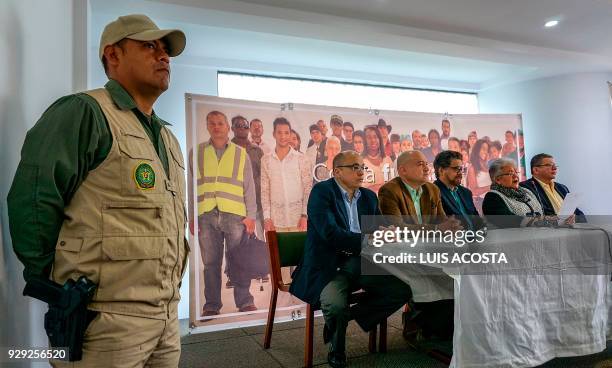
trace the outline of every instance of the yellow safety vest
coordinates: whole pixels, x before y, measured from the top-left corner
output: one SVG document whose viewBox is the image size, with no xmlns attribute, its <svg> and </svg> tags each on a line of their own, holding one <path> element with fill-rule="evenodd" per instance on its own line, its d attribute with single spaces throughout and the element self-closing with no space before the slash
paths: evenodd
<svg viewBox="0 0 612 368">
<path fill-rule="evenodd" d="M 205 145 L 201 144 L 198 148 L 198 186 L 197 190 L 198 198 L 198 215 L 201 215 L 212 210 L 216 207 L 219 211 L 234 214 L 241 216 L 246 216 L 246 208 L 244 194 L 244 169 L 246 162 L 246 150 L 229 141 L 227 148 L 219 161 L 212 144 Z"/>
</svg>

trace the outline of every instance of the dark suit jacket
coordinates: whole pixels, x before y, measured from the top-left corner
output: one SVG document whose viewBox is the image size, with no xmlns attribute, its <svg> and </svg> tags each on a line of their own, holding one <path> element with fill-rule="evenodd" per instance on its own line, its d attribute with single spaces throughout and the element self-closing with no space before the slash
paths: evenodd
<svg viewBox="0 0 612 368">
<path fill-rule="evenodd" d="M 464 228 L 469 230 L 469 225 L 461 213 L 460 209 L 447 186 L 439 180 L 434 181 L 434 183 L 440 190 L 442 205 L 447 216 L 454 215 L 457 219 L 461 221 Z M 457 193 L 461 202 L 475 229 L 482 228 L 484 225 L 475 206 L 473 201 L 472 192 L 466 187 L 459 185 L 457 188 Z"/>
<path fill-rule="evenodd" d="M 527 180 L 520 183 L 519 185 L 525 188 L 530 190 L 538 199 L 544 211 L 544 214 L 552 216 L 556 215 L 556 214 L 552 205 L 542 186 L 533 177 Z M 558 194 L 563 198 L 570 192 L 567 186 L 557 182 L 555 182 L 554 187 Z M 586 216 L 581 210 L 577 208 L 574 212 L 576 216 L 576 222 L 586 222 Z"/>
<path fill-rule="evenodd" d="M 420 229 L 422 225 L 418 224 L 418 219 L 414 205 L 409 192 L 399 176 L 382 185 L 378 192 L 381 212 L 387 219 L 391 223 L 395 225 L 409 228 Z M 425 183 L 422 187 L 423 192 L 420 201 L 421 213 L 423 224 L 435 224 L 444 220 L 446 215 L 441 202 L 440 191 L 437 186 L 431 183 Z"/>
<path fill-rule="evenodd" d="M 306 302 L 314 305 L 318 304 L 321 291 L 333 278 L 337 271 L 337 267 L 348 257 L 347 253 L 357 257 L 361 251 L 361 233 L 350 232 L 348 215 L 341 191 L 334 178 L 315 184 L 310 194 L 307 208 L 308 220 L 307 237 L 303 257 L 293 274 L 290 292 L 297 297 Z M 360 187 L 361 195 L 357 203 L 359 218 L 365 215 L 380 215 L 376 194 L 371 190 Z"/>
</svg>

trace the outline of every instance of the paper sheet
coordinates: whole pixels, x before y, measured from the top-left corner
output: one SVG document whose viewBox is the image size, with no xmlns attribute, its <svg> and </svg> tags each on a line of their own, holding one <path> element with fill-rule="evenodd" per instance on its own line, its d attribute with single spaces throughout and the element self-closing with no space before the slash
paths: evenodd
<svg viewBox="0 0 612 368">
<path fill-rule="evenodd" d="M 571 192 L 566 195 L 563 201 L 562 206 L 560 210 L 558 215 L 560 225 L 564 221 L 575 212 L 575 210 L 579 207 L 581 200 L 581 194 L 576 192 Z"/>
</svg>

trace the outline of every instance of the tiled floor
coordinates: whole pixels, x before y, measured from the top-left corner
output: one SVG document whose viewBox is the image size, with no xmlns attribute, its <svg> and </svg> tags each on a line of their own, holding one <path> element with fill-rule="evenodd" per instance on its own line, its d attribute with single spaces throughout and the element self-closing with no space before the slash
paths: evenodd
<svg viewBox="0 0 612 368">
<path fill-rule="evenodd" d="M 218 368 L 228 367 L 235 368 L 246 367 L 250 368 L 303 367 L 304 319 L 290 322 L 276 324 L 274 330 L 270 349 L 263 350 L 263 340 L 264 326 L 241 328 L 218 332 L 186 335 L 182 338 L 182 354 L 180 364 L 181 368 L 203 367 Z M 410 350 L 401 335 L 401 316 L 399 312 L 389 318 L 388 345 L 388 353 L 369 354 L 368 349 L 368 336 L 353 321 L 349 326 L 347 333 L 347 354 L 349 367 L 377 367 L 442 368 L 446 365 L 422 353 Z M 612 343 L 609 343 L 607 350 L 599 354 L 584 357 L 556 359 L 547 363 L 539 368 L 612 368 Z M 314 340 L 314 366 L 326 367 L 327 349 L 322 340 L 323 319 L 319 317 L 315 319 Z M 187 332 L 186 323 L 182 323 L 183 331 Z"/>
</svg>

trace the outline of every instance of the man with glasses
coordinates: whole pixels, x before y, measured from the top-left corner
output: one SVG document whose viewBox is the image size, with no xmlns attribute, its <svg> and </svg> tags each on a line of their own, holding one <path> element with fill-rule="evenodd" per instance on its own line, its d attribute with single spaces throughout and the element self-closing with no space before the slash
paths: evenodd
<svg viewBox="0 0 612 368">
<path fill-rule="evenodd" d="M 256 232 L 260 238 L 263 238 L 263 213 L 261 201 L 261 161 L 264 154 L 262 149 L 249 141 L 250 126 L 248 120 L 241 115 L 237 115 L 231 119 L 232 124 L 231 127 L 234 137 L 231 141 L 239 146 L 245 148 L 251 162 L 253 177 L 254 181 L 257 207 Z"/>
<path fill-rule="evenodd" d="M 350 320 L 354 319 L 364 331 L 369 331 L 411 299 L 412 294 L 410 286 L 393 276 L 361 275 L 360 259 L 362 230 L 360 220 L 362 216 L 380 215 L 376 194 L 371 190 L 361 187 L 365 169 L 362 157 L 354 151 L 347 151 L 337 154 L 333 161 L 334 177 L 316 184 L 311 191 L 307 209 L 309 223 L 303 258 L 293 274 L 293 281 L 290 288 L 291 293 L 302 300 L 313 305 L 320 305 L 325 319 L 324 336 L 325 343 L 330 342 L 328 362 L 331 367 L 346 367 L 345 342 L 346 328 Z M 349 306 L 348 299 L 350 293 L 360 289 L 366 290 L 365 297 L 356 304 Z"/>
<path fill-rule="evenodd" d="M 464 228 L 475 230 L 482 227 L 483 224 L 476 209 L 473 201 L 472 192 L 467 188 L 461 185 L 463 177 L 464 171 L 462 164 L 462 155 L 457 152 L 448 150 L 442 152 L 437 155 L 433 163 L 436 177 L 434 183 L 440 190 L 442 204 L 446 215 L 452 215 L 461 221 Z"/>
<path fill-rule="evenodd" d="M 532 178 L 521 182 L 520 186 L 530 190 L 538 199 L 544 211 L 544 215 L 551 216 L 558 215 L 565 197 L 570 192 L 568 187 L 554 180 L 556 176 L 558 168 L 554 160 L 554 157 L 545 153 L 541 153 L 536 155 L 532 158 L 530 163 Z M 586 222 L 586 218 L 583 212 L 577 208 L 574 213 L 577 222 Z"/>
</svg>

